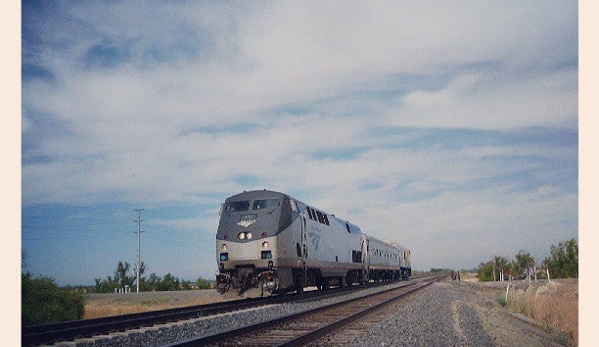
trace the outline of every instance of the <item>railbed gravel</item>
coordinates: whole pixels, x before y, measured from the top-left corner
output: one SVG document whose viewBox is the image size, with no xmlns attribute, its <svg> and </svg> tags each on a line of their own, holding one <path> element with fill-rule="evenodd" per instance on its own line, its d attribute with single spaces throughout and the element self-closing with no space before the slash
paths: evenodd
<svg viewBox="0 0 599 347">
<path fill-rule="evenodd" d="M 517 319 L 495 301 L 495 289 L 486 288 L 474 283 L 454 282 L 440 282 L 431 286 L 429 290 L 408 303 L 391 316 L 381 322 L 375 327 L 349 344 L 350 347 L 410 346 L 414 347 L 447 346 L 489 346 L 508 347 L 525 346 L 529 347 L 560 346 L 541 330 Z"/>
<path fill-rule="evenodd" d="M 539 329 L 528 325 L 512 316 L 488 295 L 480 295 L 485 289 L 473 283 L 455 282 L 440 282 L 432 285 L 423 293 L 417 295 L 397 311 L 360 337 L 349 343 L 350 347 L 413 346 L 496 346 L 500 347 L 523 346 L 531 347 L 540 346 L 559 346 Z M 332 298 L 321 301 L 275 305 L 189 321 L 133 330 L 126 332 L 57 344 L 56 346 L 83 347 L 147 346 L 164 346 L 168 344 L 228 330 L 325 305 L 343 300 L 342 298 Z M 361 296 L 383 288 L 374 288 L 347 295 L 351 297 Z"/>
<path fill-rule="evenodd" d="M 150 347 L 163 346 L 176 342 L 188 340 L 202 336 L 213 334 L 242 327 L 249 324 L 253 324 L 304 311 L 356 297 L 364 296 L 370 293 L 381 291 L 390 287 L 385 286 L 362 290 L 342 296 L 318 301 L 277 304 L 211 317 L 204 317 L 183 322 L 158 325 L 153 327 L 130 330 L 125 332 L 106 335 L 55 344 L 56 347 L 105 347 L 128 346 Z"/>
</svg>

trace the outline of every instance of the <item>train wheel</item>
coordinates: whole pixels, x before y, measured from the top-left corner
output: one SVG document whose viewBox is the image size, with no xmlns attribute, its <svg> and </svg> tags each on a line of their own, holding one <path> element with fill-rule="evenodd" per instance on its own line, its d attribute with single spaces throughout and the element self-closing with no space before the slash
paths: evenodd
<svg viewBox="0 0 599 347">
<path fill-rule="evenodd" d="M 318 277 L 316 280 L 316 286 L 319 291 L 322 291 L 324 288 L 323 284 L 323 280 L 322 277 Z"/>
</svg>

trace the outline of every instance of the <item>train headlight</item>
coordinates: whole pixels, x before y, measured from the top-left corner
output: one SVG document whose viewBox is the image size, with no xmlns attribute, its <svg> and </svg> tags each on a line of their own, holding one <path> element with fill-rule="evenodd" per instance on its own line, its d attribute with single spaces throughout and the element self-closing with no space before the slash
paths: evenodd
<svg viewBox="0 0 599 347">
<path fill-rule="evenodd" d="M 252 234 L 251 232 L 247 232 L 246 234 L 246 238 L 249 239 L 251 239 L 253 235 Z"/>
<path fill-rule="evenodd" d="M 226 244 L 222 244 L 221 249 L 224 251 L 228 250 L 227 249 L 227 245 Z"/>
<path fill-rule="evenodd" d="M 267 241 L 266 241 L 262 243 L 262 247 L 266 249 L 266 247 L 267 249 L 269 245 Z"/>
<path fill-rule="evenodd" d="M 238 234 L 238 238 L 241 240 L 242 240 L 246 238 L 246 234 L 243 232 L 241 232 Z"/>
</svg>

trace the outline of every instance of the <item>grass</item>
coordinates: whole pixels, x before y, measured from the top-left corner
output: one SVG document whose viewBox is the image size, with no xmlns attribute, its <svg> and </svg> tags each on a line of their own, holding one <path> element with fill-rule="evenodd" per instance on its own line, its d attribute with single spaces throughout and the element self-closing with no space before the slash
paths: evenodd
<svg viewBox="0 0 599 347">
<path fill-rule="evenodd" d="M 147 305 L 145 304 L 132 304 L 128 305 L 118 304 L 110 304 L 96 305 L 90 304 L 85 306 L 85 319 L 99 318 L 109 316 L 121 315 L 156 310 L 171 308 L 170 306 Z"/>
<path fill-rule="evenodd" d="M 214 291 L 202 294 L 201 291 L 191 291 L 189 292 L 152 292 L 146 293 L 114 294 L 116 295 L 109 294 L 86 298 L 84 319 L 100 318 L 102 317 L 167 309 L 186 306 L 199 305 L 222 301 L 229 300 L 231 298 L 222 297 Z"/>
<path fill-rule="evenodd" d="M 497 301 L 507 308 L 515 312 L 521 313 L 533 319 L 541 325 L 553 337 L 555 341 L 565 346 L 578 346 L 578 295 L 577 293 L 578 285 L 576 280 L 567 279 L 569 280 L 559 280 L 563 285 L 557 287 L 557 292 L 553 294 L 536 294 L 536 287 L 532 287 L 526 291 L 520 289 L 510 290 L 507 302 L 505 300 L 505 292 L 497 292 Z"/>
</svg>

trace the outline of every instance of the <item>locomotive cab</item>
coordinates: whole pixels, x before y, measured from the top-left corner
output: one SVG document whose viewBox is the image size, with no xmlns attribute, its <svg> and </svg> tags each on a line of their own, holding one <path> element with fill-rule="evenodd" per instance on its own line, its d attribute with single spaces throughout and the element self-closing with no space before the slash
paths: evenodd
<svg viewBox="0 0 599 347">
<path fill-rule="evenodd" d="M 278 290 L 279 276 L 277 272 L 278 264 L 278 240 L 277 235 L 288 226 L 291 220 L 291 210 L 289 204 L 289 198 L 283 194 L 269 191 L 255 191 L 239 194 L 228 198 L 221 207 L 220 220 L 216 236 L 217 260 L 219 271 L 217 278 L 217 289 L 221 292 L 225 292 L 232 288 L 239 290 L 240 294 L 251 288 L 260 286 L 263 291 L 272 293 Z"/>
</svg>

